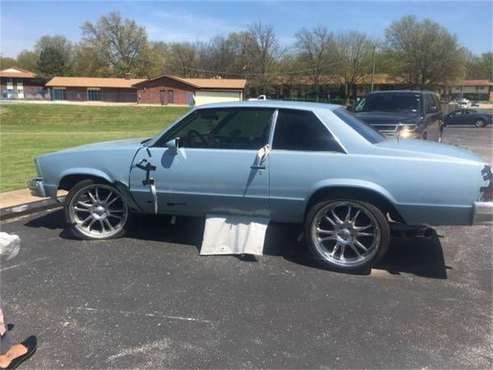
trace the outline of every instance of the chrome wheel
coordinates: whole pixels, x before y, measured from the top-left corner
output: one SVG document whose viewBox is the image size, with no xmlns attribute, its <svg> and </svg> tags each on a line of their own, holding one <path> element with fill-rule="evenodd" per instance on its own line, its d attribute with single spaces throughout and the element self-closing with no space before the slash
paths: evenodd
<svg viewBox="0 0 493 370">
<path fill-rule="evenodd" d="M 126 202 L 118 191 L 114 188 L 108 185 L 100 184 L 91 184 L 80 189 L 72 198 L 69 205 L 69 209 L 70 221 L 74 224 L 74 228 L 82 234 L 93 239 L 102 239 L 109 238 L 118 234 L 123 230 L 128 216 L 128 210 Z"/>
<path fill-rule="evenodd" d="M 348 201 L 337 201 L 328 204 L 317 212 L 313 220 L 311 227 L 311 235 L 314 246 L 320 255 L 329 262 L 341 267 L 355 267 L 364 264 L 373 258 L 377 252 L 380 244 L 382 231 L 377 220 L 370 210 L 360 203 Z"/>
</svg>

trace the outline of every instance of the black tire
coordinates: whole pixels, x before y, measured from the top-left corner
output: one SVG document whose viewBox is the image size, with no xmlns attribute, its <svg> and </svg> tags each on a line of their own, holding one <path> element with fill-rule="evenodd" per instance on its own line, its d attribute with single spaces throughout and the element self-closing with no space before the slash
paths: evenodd
<svg viewBox="0 0 493 370">
<path fill-rule="evenodd" d="M 387 252 L 391 236 L 389 224 L 386 217 L 382 211 L 372 204 L 364 201 L 352 200 L 345 198 L 340 199 L 324 199 L 313 205 L 308 212 L 305 220 L 304 233 L 306 243 L 312 254 L 323 266 L 336 271 L 351 273 L 358 273 L 367 271 L 379 261 Z M 334 263 L 323 254 L 317 247 L 312 231 L 314 222 L 316 218 L 325 209 L 333 204 L 343 203 L 347 202 L 363 209 L 370 214 L 378 226 L 380 233 L 379 242 L 375 244 L 375 250 L 372 255 L 369 255 L 367 260 L 361 262 L 351 266 L 344 266 Z"/>
<path fill-rule="evenodd" d="M 479 119 L 475 121 L 474 126 L 477 128 L 482 128 L 486 126 L 486 124 L 484 120 L 483 119 Z"/>
<path fill-rule="evenodd" d="M 91 240 L 98 240 L 118 238 L 124 235 L 129 222 L 130 214 L 125 199 L 117 188 L 110 184 L 103 182 L 99 182 L 91 179 L 87 179 L 79 182 L 71 188 L 64 201 L 64 209 L 65 219 L 72 234 L 78 239 Z M 84 232 L 80 225 L 80 220 L 78 220 L 78 215 L 74 210 L 76 200 L 85 190 L 97 187 L 99 189 L 103 189 L 108 192 L 112 192 L 116 197 L 120 197 L 115 203 L 121 207 L 124 211 L 124 214 L 122 211 L 122 219 L 118 224 L 118 228 L 115 227 L 114 232 L 108 232 L 108 236 L 101 233 L 101 235 L 93 235 L 87 232 Z M 102 228 L 104 229 L 103 221 L 100 222 Z M 88 211 L 84 211 L 88 214 L 93 214 Z M 108 222 L 112 225 L 113 224 L 109 221 Z M 106 217 L 109 220 L 109 217 Z"/>
</svg>

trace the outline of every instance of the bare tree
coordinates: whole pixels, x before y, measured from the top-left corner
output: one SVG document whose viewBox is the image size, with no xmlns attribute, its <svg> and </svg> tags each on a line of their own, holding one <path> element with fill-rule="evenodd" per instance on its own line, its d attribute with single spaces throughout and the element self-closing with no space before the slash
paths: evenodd
<svg viewBox="0 0 493 370">
<path fill-rule="evenodd" d="M 336 38 L 338 61 L 338 66 L 337 70 L 342 78 L 345 90 L 346 103 L 349 103 L 351 96 L 354 100 L 356 97 L 356 85 L 363 77 L 367 75 L 370 70 L 371 61 L 374 50 L 374 43 L 364 34 L 353 31 L 339 34 Z"/>
<path fill-rule="evenodd" d="M 182 77 L 198 77 L 200 70 L 198 46 L 191 43 L 183 42 L 181 43 L 173 43 L 169 45 L 169 52 L 168 61 L 166 69 L 167 73 L 176 74 Z"/>
<path fill-rule="evenodd" d="M 398 66 L 397 73 L 406 78 L 410 84 L 418 88 L 432 87 L 455 79 L 464 77 L 465 61 L 465 50 L 459 45 L 455 36 L 450 34 L 446 29 L 430 19 L 426 19 L 420 22 L 413 16 L 406 16 L 395 22 L 385 32 L 387 45 Z"/>
<path fill-rule="evenodd" d="M 304 29 L 295 34 L 296 42 L 295 46 L 298 53 L 298 59 L 302 67 L 306 67 L 310 72 L 311 77 L 315 90 L 318 101 L 320 94 L 320 79 L 322 75 L 330 73 L 335 65 L 336 59 L 336 50 L 334 36 L 324 27 L 318 26 L 311 31 Z"/>
<path fill-rule="evenodd" d="M 92 49 L 101 55 L 101 60 L 112 70 L 114 74 L 121 76 L 134 75 L 142 75 L 148 65 L 148 59 L 145 58 L 148 48 L 147 34 L 144 28 L 137 25 L 133 20 L 127 19 L 123 19 L 118 12 L 112 12 L 106 16 L 102 16 L 95 24 L 87 22 L 82 26 L 83 34 L 83 45 Z"/>
<path fill-rule="evenodd" d="M 278 39 L 274 31 L 272 26 L 263 24 L 259 22 L 249 26 L 248 30 L 243 41 L 246 53 L 246 64 L 245 68 L 251 73 L 255 75 L 255 83 L 259 89 L 260 93 L 264 93 L 268 92 L 271 78 L 277 66 L 278 59 L 281 53 Z"/>
</svg>

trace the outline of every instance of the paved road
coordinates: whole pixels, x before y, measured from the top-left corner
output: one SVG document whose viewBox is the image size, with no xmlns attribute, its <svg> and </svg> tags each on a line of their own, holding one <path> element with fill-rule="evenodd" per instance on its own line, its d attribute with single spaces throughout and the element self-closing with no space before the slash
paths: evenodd
<svg viewBox="0 0 493 370">
<path fill-rule="evenodd" d="M 18 339 L 33 333 L 39 337 L 40 348 L 28 367 L 45 368 L 155 368 L 159 367 L 190 368 L 487 368 L 493 367 L 492 302 L 492 229 L 488 227 L 440 227 L 431 239 L 394 239 L 388 255 L 371 274 L 355 275 L 342 274 L 320 269 L 295 241 L 299 230 L 291 226 L 276 225 L 269 228 L 267 238 L 267 255 L 256 259 L 243 259 L 235 257 L 198 256 L 203 222 L 191 218 L 170 226 L 165 218 L 140 217 L 127 237 L 119 240 L 92 242 L 74 240 L 64 231 L 61 211 L 36 215 L 2 225 L 2 230 L 19 234 L 23 242 L 20 256 L 1 265 L 2 291 L 8 316 L 15 324 L 13 332 Z M 465 130 L 471 139 L 462 145 L 478 145 L 486 154 L 491 148 L 491 131 Z M 446 140 L 460 141 L 450 132 Z"/>
</svg>

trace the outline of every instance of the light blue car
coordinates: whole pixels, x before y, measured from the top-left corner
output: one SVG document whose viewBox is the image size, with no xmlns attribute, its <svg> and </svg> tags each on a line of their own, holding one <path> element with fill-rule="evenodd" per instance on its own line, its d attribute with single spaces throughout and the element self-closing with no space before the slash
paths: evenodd
<svg viewBox="0 0 493 370">
<path fill-rule="evenodd" d="M 252 217 L 267 217 L 273 222 L 304 223 L 306 244 L 323 263 L 338 270 L 351 271 L 370 267 L 385 253 L 389 243 L 391 225 L 466 225 L 491 222 L 492 203 L 492 173 L 490 167 L 473 153 L 456 147 L 423 141 L 387 139 L 340 106 L 322 104 L 269 101 L 245 102 L 208 105 L 195 108 L 159 135 L 148 139 L 122 140 L 92 144 L 40 156 L 35 160 L 38 176 L 29 183 L 34 195 L 55 197 L 59 188 L 70 191 L 65 200 L 66 219 L 75 236 L 88 239 L 102 239 L 122 236 L 131 213 L 201 216 L 208 214 L 235 214 Z"/>
</svg>

